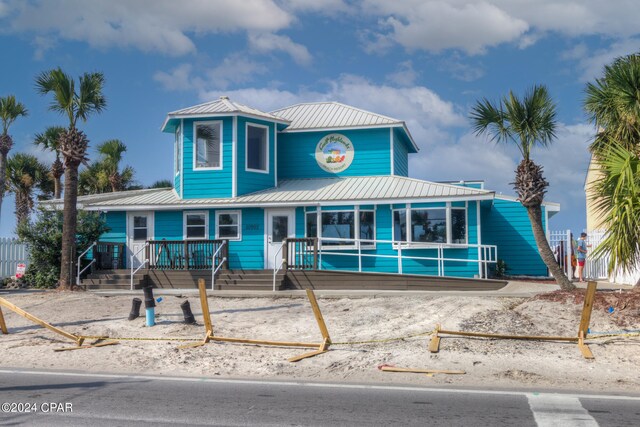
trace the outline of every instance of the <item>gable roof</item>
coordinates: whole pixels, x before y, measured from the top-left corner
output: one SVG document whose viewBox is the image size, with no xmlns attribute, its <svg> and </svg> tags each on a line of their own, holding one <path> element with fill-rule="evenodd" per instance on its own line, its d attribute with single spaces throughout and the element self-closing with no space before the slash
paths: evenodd
<svg viewBox="0 0 640 427">
<path fill-rule="evenodd" d="M 419 149 L 413 139 L 404 121 L 364 110 L 337 102 L 318 102 L 314 103 L 303 103 L 273 111 L 270 113 L 291 122 L 283 132 L 298 132 L 325 129 L 341 129 L 371 127 L 400 127 L 404 129 L 408 139 L 416 151 Z"/>
<path fill-rule="evenodd" d="M 89 210 L 102 210 L 106 209 L 133 210 L 238 207 L 289 206 L 331 205 L 360 204 L 383 204 L 429 201 L 494 199 L 494 192 L 472 188 L 426 181 L 398 176 L 365 176 L 363 177 L 303 179 L 282 180 L 277 187 L 233 198 L 180 199 L 172 188 L 132 191 L 78 197 L 78 207 Z M 62 200 L 43 202 L 49 205 L 62 205 Z"/>
<path fill-rule="evenodd" d="M 269 113 L 264 112 L 255 108 L 230 100 L 227 96 L 221 96 L 216 100 L 200 104 L 174 111 L 168 113 L 162 128 L 163 132 L 171 119 L 206 117 L 211 117 L 227 115 L 242 115 L 287 124 L 289 121 Z"/>
</svg>

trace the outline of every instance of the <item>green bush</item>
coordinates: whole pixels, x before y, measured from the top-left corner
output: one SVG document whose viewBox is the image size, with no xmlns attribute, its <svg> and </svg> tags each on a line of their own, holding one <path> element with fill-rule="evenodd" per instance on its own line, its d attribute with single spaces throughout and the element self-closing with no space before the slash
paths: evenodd
<svg viewBox="0 0 640 427">
<path fill-rule="evenodd" d="M 22 222 L 17 229 L 17 233 L 20 240 L 28 245 L 29 253 L 29 265 L 25 274 L 25 280 L 32 286 L 39 288 L 52 288 L 57 286 L 60 273 L 62 238 L 63 216 L 61 211 L 39 209 L 34 222 Z M 78 215 L 77 242 L 75 258 L 94 241 L 98 240 L 99 236 L 109 230 L 99 213 L 79 211 Z"/>
</svg>

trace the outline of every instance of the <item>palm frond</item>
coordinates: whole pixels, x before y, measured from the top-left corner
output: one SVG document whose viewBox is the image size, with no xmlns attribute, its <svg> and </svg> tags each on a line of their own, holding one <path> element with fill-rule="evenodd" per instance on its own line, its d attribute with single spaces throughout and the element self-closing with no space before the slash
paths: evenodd
<svg viewBox="0 0 640 427">
<path fill-rule="evenodd" d="M 28 111 L 25 106 L 21 103 L 17 101 L 14 95 L 10 95 L 6 97 L 0 97 L 0 119 L 2 122 L 3 130 L 3 134 L 7 134 L 10 127 L 17 118 L 23 116 L 28 116 Z"/>
</svg>

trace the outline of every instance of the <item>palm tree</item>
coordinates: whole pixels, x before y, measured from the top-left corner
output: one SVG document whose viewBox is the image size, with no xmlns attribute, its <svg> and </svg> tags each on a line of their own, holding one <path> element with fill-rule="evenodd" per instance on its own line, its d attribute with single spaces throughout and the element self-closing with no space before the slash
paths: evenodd
<svg viewBox="0 0 640 427">
<path fill-rule="evenodd" d="M 60 199 L 62 191 L 61 178 L 64 173 L 64 166 L 60 158 L 60 137 L 65 132 L 65 128 L 60 126 L 50 126 L 42 133 L 35 134 L 34 144 L 44 149 L 54 152 L 56 157 L 52 164 L 50 173 L 54 181 L 54 199 Z"/>
<path fill-rule="evenodd" d="M 6 97 L 0 97 L 0 119 L 2 122 L 2 134 L 0 134 L 0 213 L 4 194 L 7 160 L 7 156 L 13 145 L 13 138 L 8 134 L 9 128 L 18 117 L 27 115 L 28 111 L 22 103 L 16 101 L 15 96 L 10 95 Z"/>
<path fill-rule="evenodd" d="M 18 152 L 16 155 L 8 158 L 6 173 L 6 190 L 15 195 L 16 219 L 17 225 L 28 219 L 34 205 L 34 191 L 38 188 L 46 192 L 49 187 L 50 180 L 48 172 L 48 167 L 40 162 L 35 156 Z"/>
<path fill-rule="evenodd" d="M 66 115 L 70 124 L 60 138 L 60 151 L 64 157 L 65 174 L 64 191 L 63 229 L 60 279 L 59 284 L 62 289 L 72 289 L 71 273 L 75 256 L 75 244 L 77 220 L 78 169 L 81 163 L 87 163 L 86 153 L 88 148 L 89 141 L 84 132 L 77 129 L 76 125 L 78 120 L 86 121 L 91 114 L 102 112 L 106 107 L 106 100 L 103 94 L 104 78 L 102 73 L 85 73 L 79 77 L 79 86 L 76 90 L 74 79 L 58 68 L 40 74 L 36 79 L 35 85 L 38 92 L 42 95 L 52 93 L 55 99 L 50 105 L 50 110 Z"/>
<path fill-rule="evenodd" d="M 117 139 L 113 139 L 104 142 L 98 146 L 98 151 L 102 157 L 102 161 L 105 171 L 108 175 L 108 179 L 111 186 L 111 191 L 113 192 L 122 191 L 125 187 L 126 182 L 122 181 L 127 179 L 132 180 L 133 178 L 133 169 L 129 167 L 125 167 L 123 171 L 119 171 L 119 164 L 123 156 L 127 149 L 126 145 L 121 141 Z"/>
<path fill-rule="evenodd" d="M 592 122 L 599 128 L 590 149 L 602 173 L 602 178 L 593 188 L 588 196 L 593 200 L 597 212 L 602 219 L 601 223 L 607 231 L 607 235 L 591 256 L 596 258 L 609 255 L 610 259 L 608 269 L 610 274 L 616 269 L 628 272 L 640 265 L 640 162 L 639 158 L 640 150 L 640 54 L 637 53 L 618 58 L 611 64 L 604 67 L 604 74 L 594 82 L 587 85 L 584 107 Z"/>
<path fill-rule="evenodd" d="M 548 183 L 543 176 L 543 168 L 532 161 L 530 157 L 532 148 L 537 145 L 548 147 L 555 138 L 556 122 L 556 107 L 549 95 L 545 86 L 534 86 L 520 99 L 511 91 L 496 105 L 485 99 L 476 103 L 470 115 L 476 135 L 489 134 L 492 141 L 515 144 L 523 157 L 517 168 L 514 186 L 519 200 L 527 211 L 538 250 L 542 259 L 563 290 L 571 290 L 576 288 L 568 279 L 555 259 L 547 240 L 542 224 L 542 214 L 541 207 Z"/>
</svg>

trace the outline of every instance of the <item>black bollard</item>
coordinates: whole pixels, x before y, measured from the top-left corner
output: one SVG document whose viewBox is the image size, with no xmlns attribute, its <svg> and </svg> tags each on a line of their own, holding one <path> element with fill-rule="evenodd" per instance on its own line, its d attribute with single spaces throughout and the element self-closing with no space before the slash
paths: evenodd
<svg viewBox="0 0 640 427">
<path fill-rule="evenodd" d="M 144 295 L 145 299 L 145 308 L 151 308 L 155 307 L 155 300 L 153 294 L 153 288 L 150 286 L 148 286 L 143 288 Z"/>
<path fill-rule="evenodd" d="M 191 310 L 189 301 L 188 300 L 183 302 L 180 306 L 183 312 L 184 320 L 185 324 L 194 324 L 196 323 L 195 318 Z"/>
<path fill-rule="evenodd" d="M 132 308 L 128 318 L 129 321 L 133 320 L 139 317 L 140 315 L 140 309 L 142 301 L 141 299 L 137 298 L 133 298 L 132 304 Z"/>
</svg>

